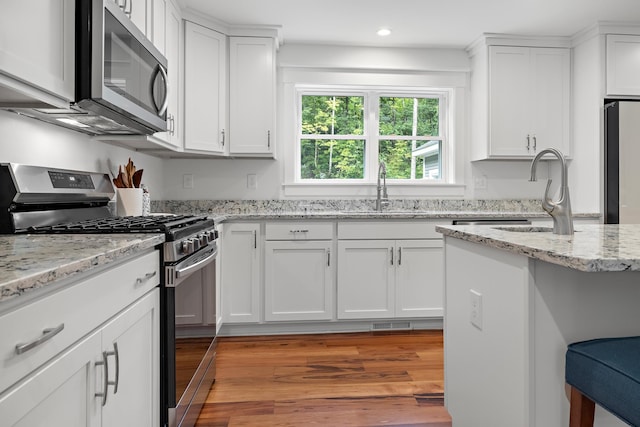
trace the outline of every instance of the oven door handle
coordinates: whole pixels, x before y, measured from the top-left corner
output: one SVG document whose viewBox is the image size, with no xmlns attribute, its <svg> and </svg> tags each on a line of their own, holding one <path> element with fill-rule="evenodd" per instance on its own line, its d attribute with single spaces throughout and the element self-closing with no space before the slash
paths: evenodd
<svg viewBox="0 0 640 427">
<path fill-rule="evenodd" d="M 185 277 L 189 275 L 195 271 L 207 265 L 213 261 L 217 255 L 217 247 L 214 247 L 205 257 L 188 266 L 184 268 L 180 268 L 180 265 L 176 266 L 175 273 L 175 277 L 178 279 Z"/>
</svg>

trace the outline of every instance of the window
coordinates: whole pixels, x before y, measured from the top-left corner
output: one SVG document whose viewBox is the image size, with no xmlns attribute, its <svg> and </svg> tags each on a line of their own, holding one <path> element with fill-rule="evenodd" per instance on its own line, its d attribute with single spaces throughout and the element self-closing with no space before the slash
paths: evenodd
<svg viewBox="0 0 640 427">
<path fill-rule="evenodd" d="M 368 182 L 375 181 L 379 162 L 385 162 L 388 179 L 403 182 L 446 182 L 447 173 L 443 159 L 447 152 L 446 128 L 448 91 L 398 90 L 391 92 L 372 90 L 346 91 L 334 88 L 298 89 L 299 110 L 298 115 L 298 182 Z"/>
</svg>

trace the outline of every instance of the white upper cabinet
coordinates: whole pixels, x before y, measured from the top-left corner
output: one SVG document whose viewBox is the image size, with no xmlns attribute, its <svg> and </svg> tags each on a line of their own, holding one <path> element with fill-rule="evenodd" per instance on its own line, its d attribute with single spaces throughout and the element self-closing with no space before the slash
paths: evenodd
<svg viewBox="0 0 640 427">
<path fill-rule="evenodd" d="M 636 35 L 606 35 L 606 93 L 610 96 L 640 96 L 640 36 Z"/>
<path fill-rule="evenodd" d="M 180 59 L 181 47 L 181 24 L 182 20 L 180 11 L 171 0 L 153 0 L 153 35 L 152 40 L 155 46 L 163 53 L 167 60 L 168 76 L 168 83 L 167 132 L 160 132 L 153 135 L 168 145 L 172 149 L 178 151 L 182 149 L 182 131 L 180 109 L 181 82 L 182 66 Z"/>
<path fill-rule="evenodd" d="M 184 137 L 184 151 L 224 155 L 228 151 L 227 142 L 226 122 L 227 98 L 226 93 L 227 81 L 226 72 L 227 40 L 225 35 L 189 21 L 185 21 L 185 59 L 184 86 L 185 90 Z"/>
<path fill-rule="evenodd" d="M 75 75 L 74 71 L 75 5 L 75 0 L 53 0 L 44 2 L 36 0 L 3 2 L 0 17 L 0 85 L 7 87 L 31 98 L 61 106 L 74 99 Z M 21 101 L 20 97 L 13 100 Z"/>
<path fill-rule="evenodd" d="M 570 79 L 571 67 L 570 49 L 564 48 L 506 46 L 490 46 L 476 53 L 472 58 L 472 160 L 531 158 L 545 148 L 556 148 L 567 156 L 571 155 Z"/>
<path fill-rule="evenodd" d="M 230 52 L 229 56 L 230 84 L 230 154 L 236 156 L 246 156 L 273 157 L 275 152 L 275 86 L 276 82 L 275 57 L 275 42 L 273 38 L 267 37 L 229 37 Z"/>
</svg>

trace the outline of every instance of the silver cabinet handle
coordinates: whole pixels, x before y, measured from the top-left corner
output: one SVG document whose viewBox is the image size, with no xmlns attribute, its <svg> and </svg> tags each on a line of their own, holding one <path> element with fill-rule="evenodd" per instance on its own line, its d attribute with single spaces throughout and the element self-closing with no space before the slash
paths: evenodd
<svg viewBox="0 0 640 427">
<path fill-rule="evenodd" d="M 330 250 L 327 250 L 327 267 L 330 267 Z"/>
<path fill-rule="evenodd" d="M 145 274 L 145 276 L 141 278 L 137 278 L 135 283 L 138 285 L 143 283 L 156 276 L 157 272 L 155 271 Z"/>
<path fill-rule="evenodd" d="M 536 135 L 533 135 L 533 150 L 536 151 L 537 149 L 537 139 Z"/>
<path fill-rule="evenodd" d="M 398 250 L 398 266 L 402 265 L 401 264 L 402 251 L 402 247 L 399 247 Z"/>
<path fill-rule="evenodd" d="M 293 229 L 295 230 L 290 230 L 289 232 L 294 234 L 299 233 L 307 233 L 310 231 L 307 229 L 299 229 L 297 230 Z"/>
<path fill-rule="evenodd" d="M 174 135 L 175 133 L 175 122 L 173 114 L 169 114 L 168 119 L 169 128 L 168 130 L 171 135 Z"/>
<path fill-rule="evenodd" d="M 130 18 L 131 18 L 132 10 L 132 4 L 133 0 L 125 0 L 124 3 L 124 9 L 123 9 L 126 15 Z M 127 9 L 127 5 L 129 5 L 129 6 Z"/>
<path fill-rule="evenodd" d="M 530 135 L 527 135 L 526 140 L 527 138 L 527 145 L 526 147 L 528 152 L 530 149 Z"/>
<path fill-rule="evenodd" d="M 115 381 L 113 384 L 114 387 L 113 394 L 116 394 L 118 390 L 119 382 L 119 354 L 117 342 L 114 342 L 113 346 L 114 350 L 113 352 L 108 352 L 113 354 L 115 358 Z"/>
<path fill-rule="evenodd" d="M 101 406 L 105 406 L 107 401 L 108 387 L 109 384 L 108 379 L 108 365 L 107 352 L 102 352 L 102 361 L 95 362 L 96 366 L 104 366 L 103 391 L 95 393 L 95 397 L 102 397 Z"/>
<path fill-rule="evenodd" d="M 270 130 L 268 130 L 267 135 L 268 148 L 270 149 L 270 141 L 271 137 L 270 139 L 271 134 Z"/>
<path fill-rule="evenodd" d="M 41 337 L 30 342 L 22 344 L 17 344 L 15 347 L 15 351 L 17 355 L 22 354 L 42 344 L 51 339 L 58 334 L 64 329 L 64 322 L 58 326 L 54 328 L 50 328 L 44 329 Z"/>
<path fill-rule="evenodd" d="M 114 387 L 113 395 L 117 394 L 119 382 L 119 353 L 117 343 L 114 343 L 113 348 L 114 346 L 114 351 L 102 351 L 102 360 L 95 363 L 97 367 L 98 366 L 104 366 L 104 370 L 103 391 L 95 394 L 96 397 L 102 397 L 102 401 L 101 405 L 105 406 L 107 402 L 108 388 L 110 385 Z M 113 355 L 115 358 L 115 381 L 109 381 L 109 370 L 108 357 Z"/>
<path fill-rule="evenodd" d="M 391 257 L 390 264 L 393 265 L 394 265 L 394 251 L 392 247 L 390 250 Z"/>
<path fill-rule="evenodd" d="M 253 233 L 254 241 L 254 249 L 257 249 L 257 233 L 254 229 Z"/>
<path fill-rule="evenodd" d="M 225 131 L 223 128 L 221 132 L 222 138 L 221 142 L 222 146 L 223 148 L 225 144 Z"/>
</svg>

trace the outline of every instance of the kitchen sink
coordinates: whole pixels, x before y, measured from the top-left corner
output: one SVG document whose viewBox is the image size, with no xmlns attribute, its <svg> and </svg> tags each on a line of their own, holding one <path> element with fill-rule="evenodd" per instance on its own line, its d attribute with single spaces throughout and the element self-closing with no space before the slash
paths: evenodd
<svg viewBox="0 0 640 427">
<path fill-rule="evenodd" d="M 514 226 L 510 227 L 505 226 L 501 227 L 491 227 L 497 230 L 512 232 L 532 233 L 545 232 L 553 232 L 553 227 L 534 226 L 516 227 Z"/>
</svg>

